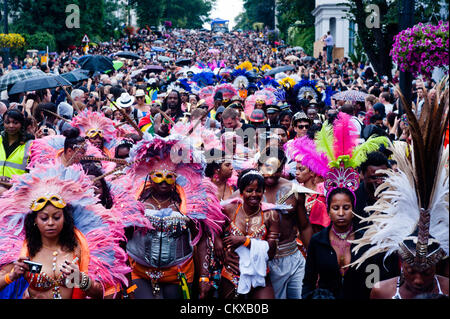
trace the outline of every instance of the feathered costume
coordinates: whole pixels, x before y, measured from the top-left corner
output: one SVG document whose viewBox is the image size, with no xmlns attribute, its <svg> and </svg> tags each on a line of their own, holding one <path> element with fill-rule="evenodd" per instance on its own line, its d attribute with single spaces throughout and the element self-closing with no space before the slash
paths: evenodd
<svg viewBox="0 0 450 319">
<path fill-rule="evenodd" d="M 117 215 L 112 211 L 106 210 L 101 204 L 97 204 L 98 200 L 94 193 L 92 182 L 83 171 L 80 166 L 67 167 L 52 165 L 50 166 L 39 166 L 33 169 L 28 174 L 14 176 L 12 180 L 13 186 L 3 194 L 0 200 L 0 223 L 2 231 L 0 235 L 0 265 L 10 264 L 18 259 L 20 255 L 29 254 L 25 239 L 25 217 L 31 212 L 30 208 L 35 201 L 41 197 L 59 196 L 67 204 L 71 205 L 77 243 L 81 250 L 81 257 L 79 261 L 80 270 L 88 274 L 92 279 L 100 282 L 104 289 L 122 284 L 128 284 L 125 274 L 131 271 L 126 264 L 126 254 L 119 246 L 119 241 L 124 239 L 123 225 Z M 74 288 L 72 298 L 85 298 L 84 294 L 79 288 Z"/>
<path fill-rule="evenodd" d="M 327 195 L 335 188 L 348 188 L 353 194 L 359 185 L 359 174 L 356 170 L 367 158 L 368 153 L 378 150 L 381 144 L 388 145 L 389 141 L 385 136 L 369 138 L 365 143 L 358 145 L 358 135 L 356 128 L 351 120 L 351 116 L 345 113 L 340 112 L 337 119 L 334 122 L 333 126 L 325 122 L 321 130 L 317 133 L 313 142 L 306 137 L 295 139 L 287 143 L 286 149 L 291 158 L 296 158 L 301 155 L 301 164 L 306 166 L 317 174 L 324 177 L 325 181 L 324 185 Z"/>
<path fill-rule="evenodd" d="M 109 157 L 114 157 L 110 155 L 115 153 L 113 152 L 115 145 L 119 142 L 119 138 L 117 135 L 117 131 L 114 124 L 114 121 L 106 117 L 103 113 L 99 112 L 93 112 L 89 110 L 85 110 L 73 118 L 69 125 L 76 127 L 80 129 L 80 135 L 83 137 L 88 136 L 96 132 L 99 132 L 103 138 L 104 144 L 103 143 L 104 149 L 100 151 L 102 151 Z"/>
<path fill-rule="evenodd" d="M 448 171 L 449 149 L 443 147 L 444 132 L 449 118 L 449 90 L 447 86 L 444 91 L 442 81 L 437 90 L 437 96 L 435 104 L 431 104 L 425 91 L 425 100 L 419 120 L 415 115 L 410 105 L 405 102 L 400 92 L 411 129 L 413 145 L 409 151 L 410 156 L 406 156 L 406 144 L 393 145 L 393 155 L 398 164 L 399 173 L 388 169 L 384 172 L 389 176 L 377 189 L 378 201 L 373 205 L 364 209 L 372 214 L 362 221 L 371 222 L 362 238 L 354 241 L 355 245 L 354 252 L 366 246 L 371 246 L 362 256 L 352 264 L 358 266 L 371 256 L 381 252 L 386 252 L 386 256 L 396 252 L 401 256 L 402 260 L 418 271 L 423 271 L 434 265 L 449 254 L 449 178 Z"/>
<path fill-rule="evenodd" d="M 50 136 L 47 136 L 34 140 L 30 148 L 30 161 L 27 167 L 28 169 L 32 168 L 37 165 L 48 164 L 54 163 L 59 165 L 61 162 L 61 156 L 64 150 L 64 144 L 66 137 L 62 135 L 54 135 Z M 90 156 L 100 158 L 104 156 L 99 149 L 94 146 L 88 141 L 86 141 L 87 148 L 86 151 L 85 156 Z M 111 162 L 106 161 L 102 161 L 102 169 L 106 171 L 112 170 L 116 164 Z"/>
<path fill-rule="evenodd" d="M 131 149 L 130 154 L 129 161 L 135 163 L 124 170 L 126 175 L 130 175 L 134 181 L 132 191 L 137 199 L 147 186 L 146 179 L 149 173 L 157 169 L 168 169 L 175 172 L 177 176 L 176 181 L 177 191 L 182 199 L 181 210 L 184 214 L 193 220 L 196 225 L 198 230 L 198 235 L 191 241 L 193 246 L 198 242 L 202 234 L 201 223 L 210 231 L 213 236 L 220 230 L 221 224 L 225 222 L 225 217 L 222 213 L 216 195 L 216 186 L 207 178 L 203 174 L 204 167 L 206 163 L 204 157 L 203 153 L 194 146 L 194 141 L 186 137 L 174 134 L 164 138 L 157 136 L 152 136 L 148 134 L 144 134 L 144 138 L 136 145 Z M 179 157 L 177 151 L 183 152 L 183 157 Z"/>
</svg>

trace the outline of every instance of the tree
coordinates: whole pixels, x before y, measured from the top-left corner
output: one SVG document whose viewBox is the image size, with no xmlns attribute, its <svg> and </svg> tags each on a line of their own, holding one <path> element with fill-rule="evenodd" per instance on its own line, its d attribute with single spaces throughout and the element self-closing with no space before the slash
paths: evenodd
<svg viewBox="0 0 450 319">
<path fill-rule="evenodd" d="M 87 33 L 91 39 L 100 39 L 111 36 L 113 32 L 112 25 L 108 21 L 118 24 L 116 20 L 112 19 L 112 11 L 106 12 L 105 8 L 112 9 L 116 4 L 117 0 L 42 0 L 38 1 L 30 0 L 15 0 L 10 12 L 13 22 L 11 26 L 12 31 L 19 33 L 24 33 L 33 34 L 39 32 L 47 32 L 55 37 L 58 49 L 64 49 L 70 45 L 80 45 L 82 37 Z M 66 24 L 68 16 L 74 12 L 65 12 L 69 5 L 74 5 L 79 7 L 79 27 L 70 27 Z"/>
<path fill-rule="evenodd" d="M 236 28 L 239 28 L 247 30 L 252 30 L 253 23 L 264 23 L 264 25 L 270 29 L 274 29 L 275 25 L 275 0 L 243 0 L 243 4 L 244 12 L 237 17 L 236 20 L 237 23 Z"/>
<path fill-rule="evenodd" d="M 136 10 L 137 20 L 138 26 L 142 28 L 148 26 L 157 26 L 161 23 L 166 5 L 166 0 L 135 0 L 130 3 L 135 6 Z"/>
<path fill-rule="evenodd" d="M 290 27 L 294 27 L 294 24 L 298 21 L 302 23 L 301 27 L 295 26 L 297 29 L 296 33 L 309 33 L 308 30 L 301 30 L 304 28 L 309 28 L 314 27 L 314 23 L 315 21 L 314 17 L 311 13 L 315 7 L 315 0 L 277 0 L 277 13 L 278 22 L 277 26 L 280 31 L 281 37 L 286 41 L 288 37 L 288 30 Z M 303 35 L 304 37 L 307 35 Z"/>
<path fill-rule="evenodd" d="M 399 21 L 401 0 L 348 0 L 349 9 L 348 12 L 348 18 L 356 23 L 358 27 L 357 32 L 369 61 L 379 75 L 386 75 L 391 78 L 392 74 L 392 60 L 389 54 L 392 47 L 394 36 L 400 31 L 399 26 Z M 439 14 L 441 7 L 440 1 L 432 0 L 416 0 L 415 23 L 422 22 L 433 22 Z M 377 20 L 373 21 L 368 17 L 377 11 L 373 9 L 378 9 L 379 16 L 375 17 Z M 373 8 L 368 12 L 366 12 L 366 8 Z M 379 21 L 379 27 L 374 23 Z M 448 0 L 443 1 L 448 4 Z"/>
</svg>

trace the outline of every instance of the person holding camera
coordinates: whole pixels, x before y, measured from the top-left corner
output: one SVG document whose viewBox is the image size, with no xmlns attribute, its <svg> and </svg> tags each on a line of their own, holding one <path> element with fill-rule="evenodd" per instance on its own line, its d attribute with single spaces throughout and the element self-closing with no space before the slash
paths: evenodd
<svg viewBox="0 0 450 319">
<path fill-rule="evenodd" d="M 31 169 L 30 173 L 20 177 L 12 186 L 12 190 L 4 194 L 0 200 L 0 221 L 2 232 L 0 240 L 0 291 L 24 279 L 28 282 L 28 286 L 21 295 L 21 299 L 67 299 L 104 298 L 115 293 L 119 284 L 128 284 L 124 276 L 129 270 L 125 263 L 126 259 L 125 252 L 119 246 L 120 238 L 124 236 L 123 226 L 119 223 L 111 222 L 116 217 L 115 213 L 98 204 L 90 178 L 83 172 L 81 167 L 65 167 L 51 165 Z M 85 222 L 90 218 L 96 222 Z"/>
</svg>

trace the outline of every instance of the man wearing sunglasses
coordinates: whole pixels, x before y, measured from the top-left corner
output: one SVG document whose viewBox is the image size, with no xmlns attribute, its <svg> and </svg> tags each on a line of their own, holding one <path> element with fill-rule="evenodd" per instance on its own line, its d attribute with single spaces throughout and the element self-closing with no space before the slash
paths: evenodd
<svg viewBox="0 0 450 319">
<path fill-rule="evenodd" d="M 296 133 L 296 138 L 299 138 L 305 136 L 307 132 L 311 125 L 311 119 L 303 112 L 297 112 L 294 116 L 292 122 L 293 120 L 293 126 Z"/>
</svg>

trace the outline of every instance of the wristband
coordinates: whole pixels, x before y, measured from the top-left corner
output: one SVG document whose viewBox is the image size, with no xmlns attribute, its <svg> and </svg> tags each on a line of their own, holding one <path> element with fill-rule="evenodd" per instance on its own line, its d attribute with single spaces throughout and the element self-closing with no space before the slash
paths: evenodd
<svg viewBox="0 0 450 319">
<path fill-rule="evenodd" d="M 203 276 L 202 275 L 199 279 L 199 282 L 209 282 L 210 281 L 209 277 Z"/>
<path fill-rule="evenodd" d="M 250 244 L 251 240 L 249 236 L 247 236 L 246 240 L 243 245 L 246 247 L 248 247 Z"/>
<path fill-rule="evenodd" d="M 10 279 L 9 273 L 5 275 L 4 279 L 7 285 L 11 284 L 12 282 L 13 284 L 13 280 Z"/>
</svg>

